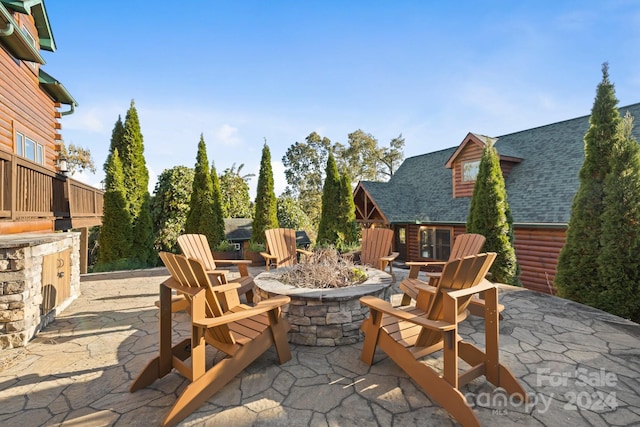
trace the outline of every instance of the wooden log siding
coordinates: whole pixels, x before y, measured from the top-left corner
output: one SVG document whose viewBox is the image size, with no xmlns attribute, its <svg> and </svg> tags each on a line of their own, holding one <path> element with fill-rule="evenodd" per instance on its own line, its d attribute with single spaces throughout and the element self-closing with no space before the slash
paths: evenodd
<svg viewBox="0 0 640 427">
<path fill-rule="evenodd" d="M 469 143 L 457 157 L 453 166 L 453 194 L 455 198 L 464 197 L 471 197 L 472 195 L 476 180 L 467 182 L 463 181 L 463 164 L 472 161 L 477 161 L 481 160 L 483 147 L 476 143 Z"/>
<path fill-rule="evenodd" d="M 59 114 L 56 110 L 56 103 L 40 88 L 38 76 L 39 66 L 20 60 L 16 61 L 4 50 L 0 48 L 0 100 L 0 151 L 15 153 L 14 142 L 14 135 L 16 131 L 20 132 L 37 143 L 42 144 L 44 152 L 45 167 L 55 172 L 56 148 L 56 136 L 60 127 L 57 119 Z M 15 14 L 20 22 L 26 26 L 37 42 L 37 32 L 31 16 L 20 14 Z"/>
<path fill-rule="evenodd" d="M 533 290 L 546 293 L 555 293 L 553 282 L 557 269 L 558 256 L 566 240 L 566 229 L 559 229 L 515 227 L 515 247 L 517 259 L 521 269 L 520 279 L 524 287 Z M 465 226 L 461 225 L 450 226 L 446 225 L 412 224 L 405 224 L 407 231 L 407 261 L 425 261 L 420 255 L 420 230 L 421 226 L 443 228 L 451 227 L 453 231 L 452 239 L 461 234 L 466 232 Z"/>
<path fill-rule="evenodd" d="M 561 250 L 565 243 L 566 235 L 566 229 L 523 228 L 515 227 L 515 247 L 517 259 L 521 269 L 520 279 L 524 286 L 529 289 L 546 293 L 554 293 L 553 281 L 557 270 L 558 257 Z"/>
<path fill-rule="evenodd" d="M 481 160 L 483 149 L 476 144 L 468 144 L 456 160 L 453 169 L 453 178 L 454 186 L 453 193 L 455 198 L 464 197 L 472 197 L 475 185 L 475 181 L 467 182 L 463 181 L 463 164 L 472 161 Z M 500 160 L 500 166 L 504 179 L 506 179 L 513 168 L 518 163 L 510 160 Z"/>
</svg>

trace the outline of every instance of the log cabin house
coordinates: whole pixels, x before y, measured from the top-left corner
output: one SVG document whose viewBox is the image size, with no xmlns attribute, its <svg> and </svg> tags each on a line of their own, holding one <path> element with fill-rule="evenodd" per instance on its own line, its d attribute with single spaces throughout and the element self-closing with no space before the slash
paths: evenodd
<svg viewBox="0 0 640 427">
<path fill-rule="evenodd" d="M 42 68 L 45 63 L 41 51 L 55 52 L 56 46 L 43 0 L 0 0 L 0 350 L 24 345 L 80 294 L 80 274 L 87 271 L 88 245 L 88 227 L 101 224 L 103 205 L 103 192 L 66 176 L 66 159 L 61 156 L 62 140 L 60 119 L 74 112 L 77 102 L 62 84 Z M 80 232 L 59 233 L 72 230 Z"/>
<path fill-rule="evenodd" d="M 74 229 L 81 231 L 81 270 L 86 271 L 86 251 L 88 227 L 101 224 L 102 208 L 102 191 L 67 177 L 60 156 L 62 140 L 60 119 L 73 112 L 78 103 L 62 84 L 42 68 L 45 63 L 41 51 L 55 52 L 56 46 L 43 0 L 0 0 L 0 178 L 0 235 L 23 233 L 38 233 Z"/>
<path fill-rule="evenodd" d="M 514 223 L 516 256 L 521 267 L 520 280 L 526 288 L 547 293 L 553 292 L 553 283 L 559 253 L 564 244 L 573 199 L 579 185 L 579 172 L 584 159 L 584 138 L 589 126 L 589 115 L 494 138 L 470 132 L 458 146 L 406 159 L 388 182 L 360 181 L 354 191 L 357 221 L 367 226 L 388 226 L 395 230 L 394 251 L 401 252 L 398 260 L 411 261 L 446 260 L 455 236 L 464 232 L 476 175 L 483 148 L 489 141 L 494 142 L 498 153 Z M 618 109 L 623 116 L 628 110 L 634 117 L 640 117 L 640 103 Z M 640 130 L 636 127 L 632 133 L 640 141 Z"/>
</svg>

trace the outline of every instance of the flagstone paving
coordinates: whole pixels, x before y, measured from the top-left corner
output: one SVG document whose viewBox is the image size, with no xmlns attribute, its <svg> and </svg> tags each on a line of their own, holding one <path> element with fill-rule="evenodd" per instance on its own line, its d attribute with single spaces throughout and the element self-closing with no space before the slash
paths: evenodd
<svg viewBox="0 0 640 427">
<path fill-rule="evenodd" d="M 153 306 L 158 294 L 158 284 L 168 275 L 163 268 L 139 272 L 83 276 L 80 296 L 26 347 L 0 352 L 0 426 L 158 426 L 187 382 L 175 372 L 132 394 L 127 391 L 132 380 L 157 351 L 158 310 Z M 481 378 L 461 389 L 485 426 L 524 426 L 613 426 L 640 425 L 640 325 L 557 297 L 507 287 L 500 292 L 500 300 L 506 306 L 500 326 L 501 359 L 523 383 L 532 401 L 526 405 L 510 401 Z M 371 368 L 359 360 L 361 344 L 333 347 L 309 347 L 292 345 L 293 360 L 279 366 L 273 349 L 267 352 L 179 425 L 186 426 L 447 426 L 458 424 L 425 394 L 385 355 L 379 351 Z M 484 343 L 483 319 L 471 318 L 461 326 L 461 334 L 473 342 Z M 175 314 L 180 334 L 188 335 L 187 315 Z M 396 287 L 405 271 L 396 268 L 395 303 L 400 302 Z M 442 363 L 436 356 L 425 360 L 436 367 Z"/>
</svg>

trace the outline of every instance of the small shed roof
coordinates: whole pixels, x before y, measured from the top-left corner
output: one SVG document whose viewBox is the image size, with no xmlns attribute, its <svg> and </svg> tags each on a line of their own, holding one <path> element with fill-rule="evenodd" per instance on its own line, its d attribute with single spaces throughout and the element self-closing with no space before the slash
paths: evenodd
<svg viewBox="0 0 640 427">
<path fill-rule="evenodd" d="M 232 241 L 247 241 L 251 239 L 252 231 L 252 218 L 227 218 L 224 220 L 225 226 L 225 231 L 226 239 Z"/>
</svg>

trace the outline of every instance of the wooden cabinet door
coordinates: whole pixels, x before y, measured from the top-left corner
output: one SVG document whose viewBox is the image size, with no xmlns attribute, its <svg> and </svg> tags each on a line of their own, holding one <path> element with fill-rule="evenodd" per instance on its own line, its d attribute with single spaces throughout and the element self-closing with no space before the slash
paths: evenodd
<svg viewBox="0 0 640 427">
<path fill-rule="evenodd" d="M 43 299 L 40 313 L 45 314 L 70 297 L 70 248 L 58 253 L 47 255 L 43 257 L 42 274 L 42 291 Z"/>
</svg>

